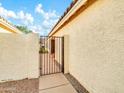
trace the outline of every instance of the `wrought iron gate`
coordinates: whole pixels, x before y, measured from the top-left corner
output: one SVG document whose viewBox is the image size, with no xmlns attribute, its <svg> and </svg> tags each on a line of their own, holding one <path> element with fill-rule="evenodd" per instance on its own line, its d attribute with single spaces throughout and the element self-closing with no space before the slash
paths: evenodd
<svg viewBox="0 0 124 93">
<path fill-rule="evenodd" d="M 45 75 L 57 73 L 64 72 L 64 39 L 63 37 L 59 37 L 53 36 L 51 37 L 47 36 L 41 36 L 40 39 L 40 53 L 39 51 L 40 55 L 40 75 Z"/>
</svg>

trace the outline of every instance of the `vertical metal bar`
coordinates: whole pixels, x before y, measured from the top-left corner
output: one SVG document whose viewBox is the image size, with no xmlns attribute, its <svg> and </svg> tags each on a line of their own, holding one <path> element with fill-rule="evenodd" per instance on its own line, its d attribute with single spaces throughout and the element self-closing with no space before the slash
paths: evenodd
<svg viewBox="0 0 124 93">
<path fill-rule="evenodd" d="M 51 52 L 50 54 L 51 50 L 50 39 L 49 40 L 49 75 L 50 73 L 50 56 Z"/>
<path fill-rule="evenodd" d="M 54 64 L 54 74 L 55 72 L 55 36 L 54 39 L 54 60 L 53 58 Z"/>
<path fill-rule="evenodd" d="M 55 64 L 56 66 L 55 60 L 56 52 L 54 52 L 54 73 L 56 73 L 55 66 L 56 68 Z M 54 49 L 55 51 L 55 46 L 56 38 L 54 36 Z"/>
<path fill-rule="evenodd" d="M 52 41 L 53 37 L 51 37 L 51 73 L 53 73 L 53 56 L 52 49 L 53 45 L 52 47 Z"/>
<path fill-rule="evenodd" d="M 58 62 L 57 60 L 58 64 L 59 64 L 59 51 L 60 51 L 59 48 L 60 47 L 59 42 L 59 37 L 58 40 Z M 59 65 L 58 65 L 57 69 L 58 67 L 58 73 L 59 71 Z"/>
<path fill-rule="evenodd" d="M 39 62 L 40 60 L 39 66 L 40 64 L 39 68 L 40 72 L 40 77 L 41 75 L 41 53 L 39 51 Z M 40 45 L 40 49 L 41 47 L 41 36 L 39 41 Z"/>
<path fill-rule="evenodd" d="M 56 62 L 55 69 L 57 73 L 58 71 L 57 69 L 58 67 L 57 63 L 58 59 L 58 38 L 56 38 L 56 44 L 55 42 L 56 49 L 55 47 L 56 51 L 56 55 L 55 53 L 56 57 L 56 59 L 55 64 Z"/>
<path fill-rule="evenodd" d="M 54 38 L 53 48 L 54 50 L 53 57 L 53 61 L 54 65 L 53 63 L 54 69 L 53 68 L 54 72 L 52 73 L 55 73 L 55 36 Z"/>
<path fill-rule="evenodd" d="M 46 69 L 45 62 L 45 56 L 44 52 L 45 44 L 45 36 L 44 38 L 44 46 L 43 50 L 44 60 L 44 76 L 45 74 Z"/>
<path fill-rule="evenodd" d="M 45 47 L 44 51 L 45 57 L 45 74 L 47 74 L 47 60 L 46 49 L 47 45 L 46 47 L 46 39 L 47 37 L 45 35 Z"/>
<path fill-rule="evenodd" d="M 60 36 L 59 43 L 59 49 L 60 47 L 59 56 L 59 61 L 60 63 L 59 64 L 60 68 L 59 66 L 60 72 L 62 72 L 62 68 L 61 65 L 62 67 L 62 62 L 61 58 L 62 54 L 61 55 L 62 51 L 61 52 L 62 48 L 61 50 L 62 46 L 61 41 L 62 38 Z"/>
<path fill-rule="evenodd" d="M 42 53 L 40 53 L 41 61 L 41 66 L 40 70 L 42 71 L 40 71 L 42 76 L 43 72 L 42 74 L 43 66 L 43 57 Z M 40 37 L 40 49 L 42 47 L 42 37 Z M 42 50 L 40 50 L 40 51 L 41 51 Z"/>
<path fill-rule="evenodd" d="M 42 68 L 43 62 L 42 53 L 40 53 L 41 61 L 41 63 L 40 72 L 42 76 L 42 72 L 43 66 Z M 40 39 L 40 49 L 42 46 L 42 36 Z"/>
<path fill-rule="evenodd" d="M 55 59 L 56 55 L 56 37 L 54 37 L 54 73 L 56 73 L 56 57 Z"/>
<path fill-rule="evenodd" d="M 54 36 L 53 39 L 53 45 L 52 43 L 53 51 L 53 74 L 54 72 Z"/>
<path fill-rule="evenodd" d="M 62 61 L 62 71 L 64 74 L 64 37 L 62 37 L 62 57 L 61 55 Z"/>
<path fill-rule="evenodd" d="M 57 66 L 57 72 L 59 72 L 59 38 L 57 36 L 57 62 L 56 60 L 57 64 L 56 62 Z"/>
<path fill-rule="evenodd" d="M 59 68 L 58 66 L 59 70 L 60 73 L 61 71 L 61 67 L 60 56 L 60 51 L 61 53 L 60 48 L 61 48 L 60 41 L 61 38 L 59 36 L 59 55 L 58 53 L 59 57 L 59 62 L 58 60 L 59 64 Z"/>
<path fill-rule="evenodd" d="M 47 36 L 46 39 L 46 51 L 45 49 L 46 57 L 46 66 L 47 70 L 46 72 L 48 75 L 48 57 L 47 50 L 48 46 L 47 41 Z"/>
<path fill-rule="evenodd" d="M 61 37 L 59 37 L 59 72 L 61 72 L 61 65 L 62 65 L 60 56 L 62 55 L 60 55 L 61 51 Z"/>
<path fill-rule="evenodd" d="M 54 58 L 55 57 L 55 52 L 53 53 L 53 73 L 55 73 L 55 60 L 54 59 L 56 59 Z M 53 43 L 53 50 L 56 48 L 54 47 L 54 43 Z M 53 37 L 53 40 L 55 40 L 55 37 Z M 54 41 L 53 42 L 54 42 Z"/>
<path fill-rule="evenodd" d="M 46 47 L 46 37 L 44 36 L 45 39 L 44 42 L 45 49 L 44 49 L 45 61 L 45 76 L 46 74 L 47 69 L 46 60 L 46 55 L 45 51 Z"/>
<path fill-rule="evenodd" d="M 43 53 L 41 51 L 41 75 L 43 75 L 43 68 L 44 70 L 43 65 L 43 61 L 44 63 L 43 58 Z M 41 47 L 39 48 L 42 48 L 43 42 L 43 37 L 41 37 Z"/>
</svg>

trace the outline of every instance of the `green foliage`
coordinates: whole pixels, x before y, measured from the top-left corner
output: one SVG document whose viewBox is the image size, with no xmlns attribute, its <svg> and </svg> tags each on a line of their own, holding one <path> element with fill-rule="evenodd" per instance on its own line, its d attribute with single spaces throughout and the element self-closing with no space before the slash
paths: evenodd
<svg viewBox="0 0 124 93">
<path fill-rule="evenodd" d="M 44 48 L 46 47 L 41 47 L 39 53 L 48 53 L 48 49 Z"/>
<path fill-rule="evenodd" d="M 27 33 L 31 33 L 32 31 L 27 28 L 27 26 L 16 26 L 16 28 L 23 32 L 27 34 Z"/>
</svg>

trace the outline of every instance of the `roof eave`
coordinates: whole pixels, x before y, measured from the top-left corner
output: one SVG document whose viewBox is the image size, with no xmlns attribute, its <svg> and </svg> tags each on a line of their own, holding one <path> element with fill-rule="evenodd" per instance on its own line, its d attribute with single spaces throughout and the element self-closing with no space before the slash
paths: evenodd
<svg viewBox="0 0 124 93">
<path fill-rule="evenodd" d="M 55 33 L 65 25 L 71 21 L 71 20 L 75 18 L 76 17 L 74 16 L 79 14 L 92 4 L 96 1 L 98 0 L 78 0 L 70 10 L 71 11 L 67 11 L 69 12 L 63 17 L 62 18 L 59 22 L 58 20 L 58 23 L 57 23 L 49 34 L 49 36 L 51 36 L 55 34 Z"/>
</svg>

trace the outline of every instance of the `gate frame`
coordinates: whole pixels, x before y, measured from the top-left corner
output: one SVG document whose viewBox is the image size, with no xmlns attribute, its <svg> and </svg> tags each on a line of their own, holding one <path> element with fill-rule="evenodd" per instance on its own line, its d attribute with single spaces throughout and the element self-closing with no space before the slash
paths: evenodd
<svg viewBox="0 0 124 93">
<path fill-rule="evenodd" d="M 39 72 L 40 76 L 41 76 L 53 74 L 60 73 L 64 73 L 64 35 L 63 37 L 59 36 L 40 36 L 40 40 L 39 45 L 40 43 L 40 49 L 42 47 L 41 44 L 42 43 L 41 39 L 42 37 L 45 38 L 49 38 L 47 39 L 52 38 L 61 38 L 61 42 L 62 40 L 61 45 L 61 52 L 62 50 L 61 55 L 62 55 L 61 58 L 62 62 L 61 60 L 62 65 L 61 72 L 57 72 L 53 73 L 43 74 L 41 70 L 42 70 L 42 62 L 40 61 L 42 61 L 40 53 L 39 54 L 39 70 L 40 74 Z M 48 43 L 50 44 L 52 43 Z M 51 46 L 52 45 L 50 45 L 50 46 Z"/>
</svg>

